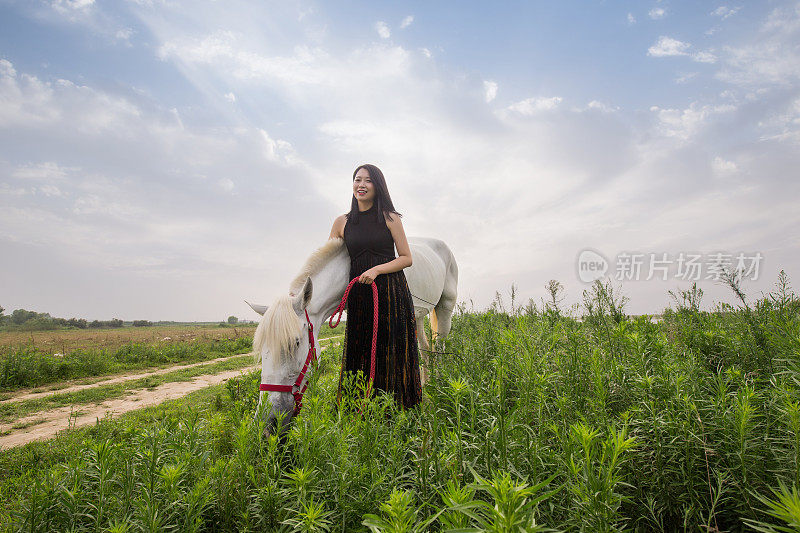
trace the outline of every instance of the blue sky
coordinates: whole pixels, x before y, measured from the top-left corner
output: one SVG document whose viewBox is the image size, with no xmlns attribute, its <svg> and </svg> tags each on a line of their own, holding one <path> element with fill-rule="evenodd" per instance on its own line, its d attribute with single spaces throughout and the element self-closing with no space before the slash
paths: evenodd
<svg viewBox="0 0 800 533">
<path fill-rule="evenodd" d="M 783 1 L 747 2 L 336 2 L 0 0 L 0 301 L 0 305 L 89 318 L 216 320 L 232 315 L 250 317 L 241 299 L 269 302 L 284 290 L 306 256 L 326 239 L 333 219 L 349 207 L 351 171 L 363 161 L 382 167 L 408 235 L 436 236 L 449 243 L 460 263 L 460 300 L 481 308 L 516 283 L 521 301 L 540 299 L 549 278 L 564 283 L 568 304 L 577 302 L 586 286 L 575 272 L 578 254 L 586 248 L 600 252 L 612 265 L 620 253 L 664 254 L 762 253 L 760 276 L 744 285 L 753 296 L 771 288 L 781 267 L 792 277 L 798 273 L 798 172 L 800 157 L 800 3 Z M 668 280 L 623 281 L 631 312 L 658 312 L 669 303 L 667 290 L 689 286 L 671 272 Z M 701 279 L 709 303 L 731 300 L 727 291 L 712 279 Z"/>
</svg>

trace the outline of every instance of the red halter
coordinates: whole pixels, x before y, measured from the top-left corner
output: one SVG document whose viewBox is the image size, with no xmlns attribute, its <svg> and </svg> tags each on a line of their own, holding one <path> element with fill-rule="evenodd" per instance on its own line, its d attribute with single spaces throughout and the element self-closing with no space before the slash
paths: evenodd
<svg viewBox="0 0 800 533">
<path fill-rule="evenodd" d="M 313 326 L 306 309 L 305 313 L 308 326 L 309 348 L 308 354 L 304 364 L 298 376 L 293 385 L 268 384 L 260 383 L 259 391 L 286 392 L 292 393 L 295 402 L 294 415 L 298 415 L 302 407 L 302 397 L 308 386 L 306 375 L 310 365 L 317 362 L 313 330 Z M 376 350 L 378 323 L 378 291 L 374 280 L 372 284 L 373 294 L 373 331 L 371 353 L 370 377 L 367 392 L 368 398 L 370 393 L 375 373 Z M 355 277 L 350 282 L 339 305 L 329 320 L 329 327 L 336 328 L 340 322 L 349 292 L 353 285 L 360 277 Z M 338 311 L 339 316 L 334 326 L 333 319 Z"/>
<path fill-rule="evenodd" d="M 289 385 L 270 384 L 260 383 L 259 391 L 290 392 L 294 396 L 295 406 L 294 413 L 295 417 L 300 412 L 302 405 L 302 397 L 308 385 L 308 381 L 305 377 L 310 364 L 315 363 L 317 359 L 313 331 L 313 326 L 306 309 L 305 313 L 308 326 L 309 346 L 308 354 L 304 364 L 293 386 Z"/>
</svg>

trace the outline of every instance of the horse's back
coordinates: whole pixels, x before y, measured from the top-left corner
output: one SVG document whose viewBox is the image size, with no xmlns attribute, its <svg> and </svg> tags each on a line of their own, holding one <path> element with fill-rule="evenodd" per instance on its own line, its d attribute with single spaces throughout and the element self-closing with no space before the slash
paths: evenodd
<svg viewBox="0 0 800 533">
<path fill-rule="evenodd" d="M 448 246 L 442 241 L 438 239 L 425 237 L 409 237 L 408 240 L 412 256 L 412 266 L 404 270 L 412 295 L 416 297 L 414 301 L 417 316 L 424 314 L 433 306 L 437 304 L 442 295 L 445 285 L 448 269 L 453 261 L 453 256 Z"/>
</svg>

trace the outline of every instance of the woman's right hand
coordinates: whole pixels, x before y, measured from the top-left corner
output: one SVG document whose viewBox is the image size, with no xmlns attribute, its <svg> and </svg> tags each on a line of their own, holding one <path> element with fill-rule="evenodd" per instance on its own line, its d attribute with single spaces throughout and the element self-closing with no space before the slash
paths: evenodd
<svg viewBox="0 0 800 533">
<path fill-rule="evenodd" d="M 369 284 L 373 283 L 375 279 L 380 273 L 377 268 L 378 267 L 373 267 L 363 272 L 358 281 L 360 283 Z"/>
</svg>

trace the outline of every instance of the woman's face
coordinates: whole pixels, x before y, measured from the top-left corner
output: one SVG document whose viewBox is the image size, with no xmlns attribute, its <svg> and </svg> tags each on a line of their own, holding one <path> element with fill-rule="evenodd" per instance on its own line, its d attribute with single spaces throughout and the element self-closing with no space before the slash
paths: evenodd
<svg viewBox="0 0 800 533">
<path fill-rule="evenodd" d="M 353 183 L 353 193 L 356 199 L 369 202 L 374 201 L 375 195 L 375 188 L 370 178 L 368 170 L 365 168 L 360 168 L 356 174 Z"/>
</svg>

